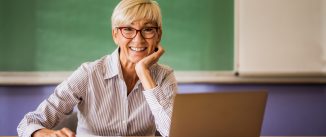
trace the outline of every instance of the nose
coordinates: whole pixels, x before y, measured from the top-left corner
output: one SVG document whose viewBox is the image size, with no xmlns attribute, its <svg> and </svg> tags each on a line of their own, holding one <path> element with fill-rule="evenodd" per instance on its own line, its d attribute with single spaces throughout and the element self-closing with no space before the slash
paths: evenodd
<svg viewBox="0 0 326 137">
<path fill-rule="evenodd" d="M 135 42 L 144 42 L 145 40 L 142 35 L 141 33 L 142 32 L 138 30 L 136 33 L 136 35 L 133 39 L 132 41 Z"/>
</svg>

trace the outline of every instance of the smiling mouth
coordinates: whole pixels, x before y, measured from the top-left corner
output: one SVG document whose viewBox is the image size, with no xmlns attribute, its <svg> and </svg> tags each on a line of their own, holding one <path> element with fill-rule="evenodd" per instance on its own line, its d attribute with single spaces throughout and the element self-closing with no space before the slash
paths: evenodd
<svg viewBox="0 0 326 137">
<path fill-rule="evenodd" d="M 146 47 L 137 48 L 135 47 L 128 47 L 133 51 L 141 52 L 146 50 L 148 48 Z"/>
</svg>

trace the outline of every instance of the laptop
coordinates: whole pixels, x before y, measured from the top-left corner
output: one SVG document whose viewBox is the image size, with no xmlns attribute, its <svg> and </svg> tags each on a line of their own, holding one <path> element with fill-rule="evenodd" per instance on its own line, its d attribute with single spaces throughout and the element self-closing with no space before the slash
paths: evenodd
<svg viewBox="0 0 326 137">
<path fill-rule="evenodd" d="M 175 100 L 172 115 L 172 119 L 170 133 L 170 137 L 259 137 L 261 129 L 267 97 L 267 92 L 255 92 L 234 92 L 212 93 L 188 94 L 177 94 Z"/>
</svg>

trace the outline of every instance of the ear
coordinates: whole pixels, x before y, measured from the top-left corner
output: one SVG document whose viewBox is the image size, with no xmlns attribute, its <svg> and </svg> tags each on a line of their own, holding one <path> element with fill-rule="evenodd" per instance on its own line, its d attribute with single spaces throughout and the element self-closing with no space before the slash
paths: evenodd
<svg viewBox="0 0 326 137">
<path fill-rule="evenodd" d="M 118 30 L 114 28 L 113 30 L 112 28 L 112 37 L 116 45 L 118 45 Z"/>
</svg>

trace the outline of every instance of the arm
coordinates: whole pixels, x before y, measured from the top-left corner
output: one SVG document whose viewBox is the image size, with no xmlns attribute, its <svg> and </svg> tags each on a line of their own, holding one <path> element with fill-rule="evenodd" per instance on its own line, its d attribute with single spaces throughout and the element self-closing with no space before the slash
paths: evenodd
<svg viewBox="0 0 326 137">
<path fill-rule="evenodd" d="M 149 70 L 149 67 L 153 64 L 157 62 L 159 58 L 163 55 L 164 51 L 160 44 L 158 47 L 158 51 L 146 57 L 140 61 L 136 64 L 136 72 L 145 90 L 143 93 L 149 105 L 155 120 L 156 127 L 163 137 L 164 136 L 168 136 L 170 129 L 172 110 L 173 105 L 173 101 L 177 91 L 177 83 L 174 75 L 172 71 L 166 74 L 161 74 L 165 76 L 161 83 L 156 83 L 153 78 Z"/>
<path fill-rule="evenodd" d="M 171 120 L 172 114 L 173 103 L 177 90 L 177 85 L 174 74 L 170 72 L 165 78 L 162 82 L 162 83 L 152 89 L 145 90 L 143 93 L 148 103 L 154 117 L 157 130 L 159 131 L 162 136 L 168 136 L 170 131 Z"/>
<path fill-rule="evenodd" d="M 36 136 L 40 134 L 37 133 L 49 133 L 54 130 L 49 130 L 46 128 L 52 128 L 64 117 L 72 112 L 74 106 L 82 100 L 86 86 L 87 78 L 87 73 L 84 66 L 82 66 L 74 72 L 71 76 L 59 85 L 56 88 L 53 94 L 52 94 L 45 100 L 41 103 L 35 111 L 27 113 L 24 117 L 20 123 L 17 128 L 18 134 L 21 137 L 28 137 L 32 135 L 32 134 Z M 66 133 L 70 132 L 66 129 L 62 129 L 62 132 L 60 129 L 59 136 L 61 132 Z"/>
</svg>

